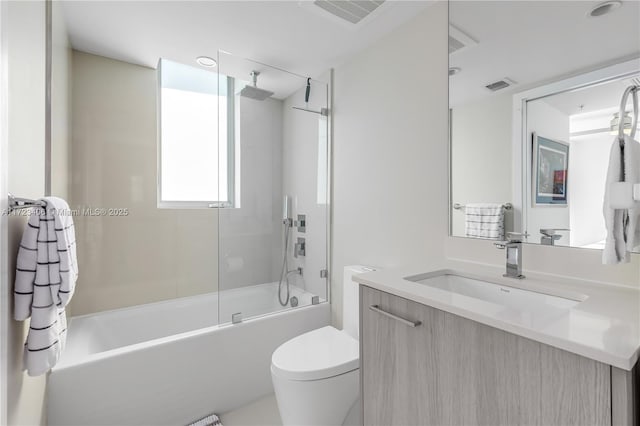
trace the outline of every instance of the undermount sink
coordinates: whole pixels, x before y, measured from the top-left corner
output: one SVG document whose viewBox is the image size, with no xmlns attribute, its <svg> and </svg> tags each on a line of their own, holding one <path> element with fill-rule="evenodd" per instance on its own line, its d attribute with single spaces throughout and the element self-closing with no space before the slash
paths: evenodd
<svg viewBox="0 0 640 426">
<path fill-rule="evenodd" d="M 527 317 L 527 322 L 533 320 L 532 316 L 540 319 L 551 316 L 556 316 L 565 312 L 586 300 L 586 296 L 576 294 L 572 297 L 564 297 L 557 295 L 546 294 L 539 291 L 532 291 L 454 274 L 447 271 L 436 274 L 419 275 L 405 278 L 407 280 L 415 282 L 450 293 L 452 298 L 463 299 L 458 301 L 466 305 L 471 304 L 475 301 L 484 302 L 486 308 L 492 307 L 493 314 L 499 314 L 504 317 L 509 317 L 520 322 Z"/>
</svg>

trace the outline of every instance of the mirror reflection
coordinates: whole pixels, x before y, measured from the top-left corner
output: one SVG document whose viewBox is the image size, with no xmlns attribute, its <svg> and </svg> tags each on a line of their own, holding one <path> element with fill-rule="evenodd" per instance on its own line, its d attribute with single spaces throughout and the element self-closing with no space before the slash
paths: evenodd
<svg viewBox="0 0 640 426">
<path fill-rule="evenodd" d="M 602 249 L 607 235 L 603 205 L 612 144 L 617 138 L 620 119 L 627 134 L 631 132 L 632 98 L 620 112 L 620 103 L 626 88 L 640 84 L 640 39 L 636 33 L 640 23 L 640 4 L 636 2 L 613 2 L 606 8 L 587 1 L 553 2 L 518 1 L 496 2 L 455 1 L 450 3 L 449 47 L 450 59 L 450 130 L 451 180 L 450 233 L 454 236 L 501 240 L 514 237 L 530 243 Z M 510 17 L 496 20 L 492 16 Z"/>
<path fill-rule="evenodd" d="M 636 74 L 604 83 L 590 84 L 583 89 L 556 94 L 540 99 L 528 101 L 526 107 L 526 127 L 530 140 L 526 140 L 526 176 L 531 178 L 525 185 L 524 230 L 530 234 L 527 241 L 550 245 L 567 245 L 578 247 L 603 249 L 607 233 L 603 211 L 607 174 L 612 143 L 616 137 L 620 98 L 626 87 L 635 84 Z"/>
</svg>

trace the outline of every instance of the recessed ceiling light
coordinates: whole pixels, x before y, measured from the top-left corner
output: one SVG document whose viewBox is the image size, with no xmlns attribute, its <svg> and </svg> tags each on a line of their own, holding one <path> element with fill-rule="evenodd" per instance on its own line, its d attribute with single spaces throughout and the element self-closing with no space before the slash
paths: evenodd
<svg viewBox="0 0 640 426">
<path fill-rule="evenodd" d="M 605 1 L 607 2 L 600 3 L 595 6 L 589 11 L 588 16 L 593 17 L 599 17 L 607 14 L 618 8 L 622 5 L 622 1 L 617 0 Z"/>
<path fill-rule="evenodd" d="M 457 67 L 450 67 L 448 71 L 449 76 L 452 76 L 457 74 L 461 72 L 461 68 Z"/>
<path fill-rule="evenodd" d="M 217 64 L 216 60 L 210 57 L 206 56 L 200 56 L 196 58 L 197 63 L 202 66 L 207 67 L 215 67 Z"/>
</svg>

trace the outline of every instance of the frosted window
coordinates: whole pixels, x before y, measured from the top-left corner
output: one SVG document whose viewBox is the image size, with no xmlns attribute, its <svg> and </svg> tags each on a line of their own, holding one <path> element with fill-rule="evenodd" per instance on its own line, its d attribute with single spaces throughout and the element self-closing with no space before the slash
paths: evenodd
<svg viewBox="0 0 640 426">
<path fill-rule="evenodd" d="M 212 204 L 219 206 L 227 206 L 231 204 L 233 189 L 229 177 L 231 160 L 230 139 L 228 133 L 228 100 L 226 94 L 228 83 L 227 77 L 221 76 L 219 85 L 217 73 L 164 60 L 161 60 L 160 67 L 161 82 L 160 93 L 160 119 L 159 206 L 164 207 L 208 207 Z"/>
</svg>

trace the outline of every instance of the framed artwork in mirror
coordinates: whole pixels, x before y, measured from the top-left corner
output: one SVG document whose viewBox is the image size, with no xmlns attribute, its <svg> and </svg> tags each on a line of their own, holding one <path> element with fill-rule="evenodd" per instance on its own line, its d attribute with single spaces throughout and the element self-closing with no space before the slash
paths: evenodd
<svg viewBox="0 0 640 426">
<path fill-rule="evenodd" d="M 568 143 L 544 137 L 534 133 L 532 134 L 533 144 L 533 177 L 532 181 L 534 186 L 533 191 L 533 205 L 536 207 L 549 206 L 559 206 L 566 207 L 568 198 L 568 173 L 569 145 Z"/>
</svg>

